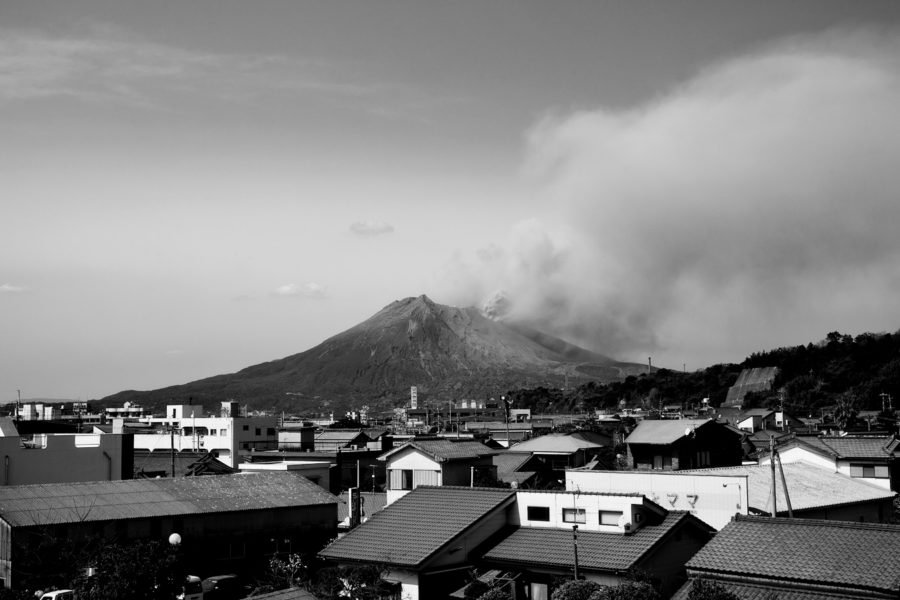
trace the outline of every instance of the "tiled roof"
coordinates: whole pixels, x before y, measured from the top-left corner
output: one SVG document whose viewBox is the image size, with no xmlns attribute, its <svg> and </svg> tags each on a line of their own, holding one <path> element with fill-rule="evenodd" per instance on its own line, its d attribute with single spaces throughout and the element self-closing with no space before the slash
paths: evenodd
<svg viewBox="0 0 900 600">
<path fill-rule="evenodd" d="M 885 458 L 890 457 L 892 451 L 896 450 L 898 442 L 892 437 L 877 437 L 823 436 L 821 437 L 807 437 L 797 438 L 802 442 L 831 452 L 841 459 L 859 458 Z"/>
<path fill-rule="evenodd" d="M 794 590 L 776 586 L 758 585 L 728 582 L 719 581 L 709 578 L 710 581 L 714 581 L 737 596 L 740 600 L 846 600 L 846 594 L 839 592 L 830 593 L 822 591 L 802 590 Z M 693 580 L 689 580 L 672 596 L 671 600 L 688 600 Z"/>
<path fill-rule="evenodd" d="M 783 463 L 784 472 L 788 487 L 788 492 L 793 510 L 802 510 L 837 505 L 889 499 L 894 497 L 895 493 L 866 482 L 851 478 L 827 468 L 802 461 Z M 682 473 L 737 475 L 748 475 L 748 496 L 749 508 L 771 514 L 771 466 L 766 464 L 682 471 Z M 783 484 L 779 473 L 776 477 L 776 500 L 779 513 L 787 513 L 787 507 Z"/>
<path fill-rule="evenodd" d="M 513 501 L 516 492 L 504 489 L 420 486 L 393 503 L 345 536 L 335 541 L 320 552 L 321 557 L 333 560 L 375 562 L 394 565 L 414 567 L 422 563 L 449 542 L 499 507 Z"/>
<path fill-rule="evenodd" d="M 558 433 L 553 433 L 540 436 L 515 445 L 510 448 L 510 452 L 545 453 L 573 453 L 579 450 L 600 447 L 609 444 L 609 436 L 592 432 L 578 432 L 570 434 Z"/>
<path fill-rule="evenodd" d="M 442 462 L 454 460 L 471 459 L 494 455 L 497 451 L 476 440 L 467 439 L 439 438 L 426 438 L 424 439 L 414 439 L 401 446 L 381 455 L 378 459 L 383 460 L 392 455 L 411 447 L 417 449 L 431 457 L 438 462 Z"/>
<path fill-rule="evenodd" d="M 625 441 L 629 444 L 656 444 L 661 445 L 673 443 L 685 436 L 685 431 L 701 427 L 712 421 L 712 419 L 665 419 L 661 420 L 642 420 Z"/>
<path fill-rule="evenodd" d="M 688 570 L 698 574 L 709 572 L 737 576 L 887 591 L 895 595 L 900 593 L 900 526 L 817 520 L 758 517 L 743 517 L 738 515 L 687 563 Z"/>
<path fill-rule="evenodd" d="M 320 504 L 337 504 L 336 498 L 307 479 L 288 473 L 255 473 L 218 476 L 128 480 L 95 482 L 42 484 L 0 487 L 0 518 L 14 526 L 44 525 L 82 521 L 100 521 L 191 514 L 246 511 Z"/>
<path fill-rule="evenodd" d="M 503 452 L 497 454 L 492 457 L 493 464 L 497 467 L 497 477 L 500 481 L 511 483 L 522 484 L 535 475 L 535 471 L 519 471 L 520 468 L 531 460 L 531 454 Z"/>
<path fill-rule="evenodd" d="M 578 547 L 579 565 L 582 569 L 601 571 L 620 571 L 630 569 L 669 532 L 685 519 L 696 519 L 683 512 L 670 512 L 659 525 L 644 527 L 629 535 L 586 531 L 578 531 Z M 560 568 L 570 567 L 574 564 L 573 533 L 571 529 L 521 527 L 488 551 L 483 559 L 493 566 L 519 564 Z"/>
</svg>

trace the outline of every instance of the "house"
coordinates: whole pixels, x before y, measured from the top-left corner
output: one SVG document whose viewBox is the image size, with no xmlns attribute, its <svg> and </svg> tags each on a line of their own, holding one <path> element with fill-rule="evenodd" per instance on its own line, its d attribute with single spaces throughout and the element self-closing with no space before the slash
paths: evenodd
<svg viewBox="0 0 900 600">
<path fill-rule="evenodd" d="M 139 449 L 133 452 L 133 479 L 147 478 L 172 477 L 174 467 L 174 476 L 181 477 L 232 474 L 236 471 L 232 468 L 217 459 L 208 451 L 191 451 L 171 452 L 167 450 L 150 451 Z"/>
<path fill-rule="evenodd" d="M 765 431 L 773 433 L 780 432 L 788 432 L 799 429 L 806 430 L 806 424 L 801 420 L 783 411 L 764 408 L 755 408 L 742 411 L 736 419 L 734 424 L 740 429 L 753 433 L 760 431 Z"/>
<path fill-rule="evenodd" d="M 331 464 L 327 461 L 304 460 L 292 461 L 285 461 L 279 462 L 244 462 L 239 465 L 240 473 L 247 473 L 281 471 L 304 477 L 324 489 L 330 491 L 331 487 L 330 477 L 331 473 Z"/>
<path fill-rule="evenodd" d="M 464 429 L 467 433 L 479 435 L 498 441 L 507 447 L 515 443 L 530 439 L 534 434 L 534 429 L 533 424 L 529 421 L 513 421 L 509 422 L 499 421 L 487 421 L 479 422 L 471 421 L 466 423 Z"/>
<path fill-rule="evenodd" d="M 0 484 L 7 486 L 44 483 L 90 481 L 105 481 L 131 479 L 133 474 L 132 437 L 125 435 L 81 434 L 73 433 L 37 433 L 23 438 L 10 417 L 0 417 L 0 453 L 4 458 Z"/>
<path fill-rule="evenodd" d="M 591 431 L 577 431 L 570 433 L 553 433 L 537 437 L 515 445 L 508 449 L 510 453 L 531 455 L 530 467 L 525 467 L 521 470 L 540 471 L 549 471 L 553 479 L 559 482 L 563 482 L 565 469 L 584 466 L 611 448 L 612 442 L 610 435 Z"/>
<path fill-rule="evenodd" d="M 817 520 L 749 517 L 738 516 L 687 562 L 687 572 L 691 579 L 701 578 L 722 584 L 740 598 L 778 598 L 788 600 L 840 599 L 897 599 L 900 591 L 900 525 L 890 525 Z M 689 581 L 673 596 L 673 600 L 687 600 L 690 588 Z"/>
<path fill-rule="evenodd" d="M 180 534 L 189 572 L 204 576 L 218 573 L 239 572 L 249 576 L 259 574 L 265 569 L 268 555 L 274 553 L 273 539 L 299 553 L 315 552 L 336 533 L 337 498 L 305 479 L 287 473 L 228 474 L 215 477 L 189 477 L 33 485 L 0 487 L 0 577 L 8 587 L 16 587 L 27 573 L 43 573 L 48 551 L 48 541 L 58 545 L 83 543 L 96 537 L 125 543 L 138 540 L 166 540 L 174 531 Z"/>
<path fill-rule="evenodd" d="M 383 492 L 360 492 L 360 512 L 361 522 L 367 521 L 370 517 L 383 509 L 387 506 L 387 494 Z M 343 492 L 339 495 L 338 514 L 338 526 L 339 530 L 345 530 L 349 528 L 350 524 L 349 492 Z"/>
<path fill-rule="evenodd" d="M 517 495 L 515 529 L 484 552 L 479 564 L 482 569 L 498 569 L 511 573 L 518 597 L 549 599 L 555 582 L 576 574 L 580 577 L 605 585 L 617 585 L 626 581 L 631 574 L 640 573 L 649 576 L 665 597 L 679 587 L 685 578 L 684 563 L 708 541 L 714 530 L 688 512 L 671 512 L 638 494 L 625 494 L 536 491 L 519 491 Z"/>
<path fill-rule="evenodd" d="M 461 586 L 484 544 L 502 531 L 510 518 L 515 500 L 515 492 L 505 489 L 422 486 L 403 496 L 342 537 L 333 542 L 318 554 L 321 558 L 342 564 L 377 564 L 387 569 L 385 579 L 402 584 L 402 598 L 410 600 L 439 600 Z"/>
<path fill-rule="evenodd" d="M 573 575 L 576 563 L 573 534 L 578 536 L 578 575 L 606 584 L 622 583 L 633 571 L 647 572 L 665 593 L 675 590 L 685 578 L 684 563 L 708 541 L 713 529 L 686 512 L 670 512 L 638 494 L 615 494 L 527 491 L 481 488 L 420 486 L 322 550 L 319 557 L 342 564 L 378 564 L 388 569 L 387 579 L 402 584 L 402 598 L 438 600 L 447 598 L 467 582 L 472 567 L 503 572 L 519 598 L 548 598 L 556 579 Z"/>
<path fill-rule="evenodd" d="M 799 460 L 826 466 L 850 477 L 864 481 L 883 488 L 896 491 L 900 490 L 900 440 L 892 436 L 796 436 L 779 443 L 777 450 L 783 463 L 793 462 Z M 761 451 L 759 464 L 769 464 L 768 452 Z"/>
<path fill-rule="evenodd" d="M 315 435 L 314 442 L 315 451 L 328 452 L 332 452 L 342 449 L 365 449 L 370 440 L 367 434 L 360 429 L 323 429 Z"/>
<path fill-rule="evenodd" d="M 531 489 L 555 486 L 556 480 L 552 470 L 542 462 L 534 459 L 530 454 L 507 452 L 499 452 L 491 458 L 496 469 L 497 479 L 513 488 L 520 489 Z"/>
<path fill-rule="evenodd" d="M 464 485 L 474 486 L 477 480 L 486 477 L 490 480 L 496 480 L 496 470 L 491 457 L 498 452 L 476 440 L 433 437 L 417 437 L 380 456 L 378 460 L 385 461 L 387 476 L 387 502 L 391 504 L 410 491 L 421 485 L 445 486 Z"/>
<path fill-rule="evenodd" d="M 627 451 L 627 461 L 630 467 L 639 470 L 675 470 L 737 465 L 741 464 L 743 452 L 741 444 L 741 435 L 712 419 L 646 420 L 641 421 L 626 439 Z"/>
</svg>

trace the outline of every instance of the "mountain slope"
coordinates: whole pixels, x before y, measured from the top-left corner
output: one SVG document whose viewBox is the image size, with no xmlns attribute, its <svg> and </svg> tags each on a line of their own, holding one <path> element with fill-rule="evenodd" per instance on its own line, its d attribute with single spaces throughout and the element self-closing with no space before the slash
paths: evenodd
<svg viewBox="0 0 900 600">
<path fill-rule="evenodd" d="M 621 363 L 529 328 L 489 320 L 477 308 L 457 308 L 436 304 L 425 296 L 395 301 L 367 320 L 302 353 L 245 368 L 240 371 L 150 392 L 123 392 L 103 399 L 104 403 L 136 401 L 149 406 L 164 404 L 172 397 L 178 402 L 194 401 L 209 404 L 231 398 L 258 408 L 276 408 L 288 410 L 343 409 L 366 403 L 392 405 L 407 397 L 410 385 L 417 385 L 422 393 L 437 399 L 481 398 L 502 394 L 509 388 L 527 385 L 562 385 L 564 381 L 615 380 L 645 367 Z"/>
</svg>

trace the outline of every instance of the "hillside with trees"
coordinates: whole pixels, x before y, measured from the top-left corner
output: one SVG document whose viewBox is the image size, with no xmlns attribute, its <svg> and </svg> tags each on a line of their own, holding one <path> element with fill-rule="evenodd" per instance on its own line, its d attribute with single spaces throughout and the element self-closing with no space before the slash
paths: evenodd
<svg viewBox="0 0 900 600">
<path fill-rule="evenodd" d="M 661 369 L 605 384 L 592 381 L 571 390 L 558 390 L 543 388 L 510 390 L 508 394 L 517 408 L 530 408 L 536 412 L 557 412 L 614 408 L 623 405 L 651 410 L 673 404 L 688 408 L 699 406 L 702 398 L 709 398 L 710 405 L 719 407 L 742 370 L 759 367 L 779 367 L 772 391 L 749 393 L 743 407 L 782 407 L 799 416 L 828 414 L 851 417 L 863 410 L 880 411 L 900 402 L 900 333 L 864 333 L 855 337 L 834 331 L 819 342 L 754 353 L 740 364 L 720 364 L 690 373 Z"/>
</svg>

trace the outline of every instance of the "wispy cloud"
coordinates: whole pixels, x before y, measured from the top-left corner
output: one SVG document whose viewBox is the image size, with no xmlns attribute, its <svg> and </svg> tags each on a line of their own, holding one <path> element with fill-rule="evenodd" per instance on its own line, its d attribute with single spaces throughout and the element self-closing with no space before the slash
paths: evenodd
<svg viewBox="0 0 900 600">
<path fill-rule="evenodd" d="M 209 53 L 155 43 L 114 27 L 96 27 L 88 34 L 60 36 L 37 30 L 13 30 L 0 28 L 0 101 L 20 101 L 43 98 L 66 97 L 88 102 L 113 102 L 150 108 L 157 107 L 163 95 L 201 93 L 236 100 L 267 94 L 318 94 L 360 97 L 378 93 L 381 83 L 347 80 L 338 76 L 333 66 L 321 61 L 269 55 Z"/>
<path fill-rule="evenodd" d="M 274 295 L 284 297 L 295 297 L 322 298 L 327 295 L 327 288 L 315 282 L 306 282 L 301 284 L 291 283 L 280 286 L 273 291 Z"/>
<path fill-rule="evenodd" d="M 0 286 L 0 294 L 17 294 L 24 293 L 30 291 L 30 287 L 5 283 Z"/>
<path fill-rule="evenodd" d="M 364 237 L 369 237 L 383 235 L 391 233 L 394 231 L 394 227 L 386 222 L 367 221 L 351 223 L 350 231 L 357 235 Z"/>
</svg>

